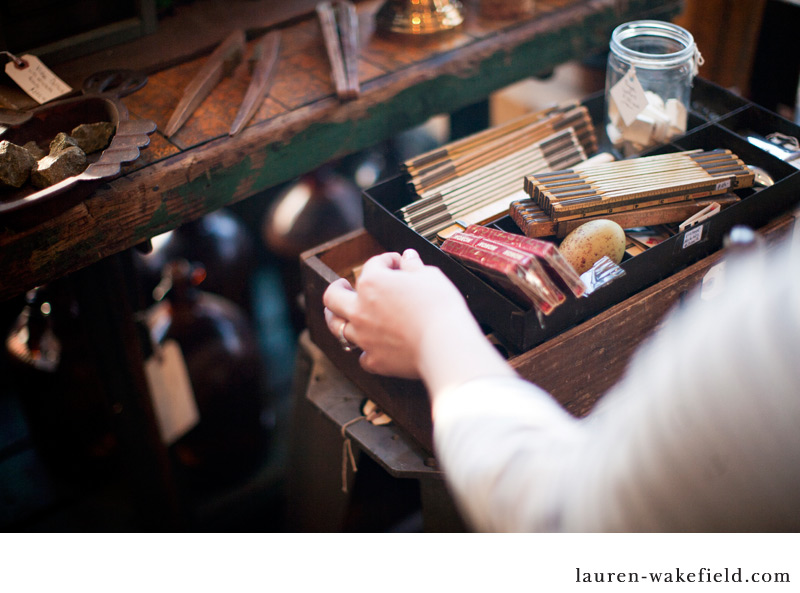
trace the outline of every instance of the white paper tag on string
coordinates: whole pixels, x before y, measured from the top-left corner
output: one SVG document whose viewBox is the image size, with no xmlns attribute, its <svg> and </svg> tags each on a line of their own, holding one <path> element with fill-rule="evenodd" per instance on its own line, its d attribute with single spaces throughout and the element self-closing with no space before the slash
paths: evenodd
<svg viewBox="0 0 800 593">
<path fill-rule="evenodd" d="M 173 340 L 167 340 L 145 363 L 145 372 L 150 390 L 155 414 L 157 419 L 162 440 L 166 445 L 170 445 L 199 423 L 200 417 L 184 358 L 179 345 Z"/>
<path fill-rule="evenodd" d="M 635 121 L 637 117 L 648 105 L 647 97 L 643 88 L 636 75 L 635 68 L 631 67 L 625 75 L 610 89 L 610 93 L 626 126 L 630 126 Z"/>
<path fill-rule="evenodd" d="M 26 65 L 21 67 L 12 60 L 5 65 L 5 71 L 11 79 L 18 84 L 20 88 L 40 104 L 45 103 L 72 91 L 71 87 L 64 82 L 48 68 L 34 55 L 27 54 L 20 57 Z"/>
</svg>

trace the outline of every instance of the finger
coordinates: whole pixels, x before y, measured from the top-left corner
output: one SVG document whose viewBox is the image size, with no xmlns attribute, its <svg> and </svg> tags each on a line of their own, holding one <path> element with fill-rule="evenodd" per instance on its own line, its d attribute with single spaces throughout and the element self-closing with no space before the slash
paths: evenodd
<svg viewBox="0 0 800 593">
<path fill-rule="evenodd" d="M 377 363 L 373 355 L 363 350 L 359 357 L 359 363 L 363 370 L 371 374 L 385 374 Z"/>
<path fill-rule="evenodd" d="M 407 379 L 420 379 L 418 373 L 411 368 L 406 368 L 388 363 L 384 360 L 383 364 L 374 356 L 369 351 L 363 351 L 359 357 L 359 362 L 362 369 L 369 373 L 386 376 Z"/>
<path fill-rule="evenodd" d="M 323 294 L 323 305 L 336 315 L 347 319 L 352 316 L 352 311 L 356 304 L 357 294 L 348 281 L 344 278 L 340 278 L 330 284 Z"/>
<path fill-rule="evenodd" d="M 400 254 L 393 252 L 386 252 L 379 255 L 369 258 L 362 268 L 362 275 L 366 273 L 370 273 L 377 270 L 386 269 L 398 269 L 400 266 L 401 258 Z"/>
<path fill-rule="evenodd" d="M 407 271 L 413 271 L 421 269 L 425 266 L 424 265 L 417 251 L 413 249 L 406 249 L 403 253 L 401 258 L 400 269 Z"/>
<path fill-rule="evenodd" d="M 394 252 L 386 254 L 391 258 L 388 266 L 392 269 L 399 269 L 401 262 L 401 255 Z"/>
<path fill-rule="evenodd" d="M 344 337 L 344 344 L 354 347 L 358 346 L 355 338 L 352 325 L 344 318 L 337 315 L 327 308 L 325 308 L 324 313 L 326 324 L 329 330 L 341 343 Z"/>
<path fill-rule="evenodd" d="M 328 290 L 335 286 L 334 290 L 341 290 L 354 291 L 354 289 L 350 283 L 346 278 L 338 278 L 329 285 Z"/>
<path fill-rule="evenodd" d="M 338 335 L 341 327 L 345 322 L 346 324 L 346 319 L 333 313 L 329 308 L 325 307 L 324 310 L 324 315 L 326 323 L 329 329 L 334 335 Z"/>
</svg>

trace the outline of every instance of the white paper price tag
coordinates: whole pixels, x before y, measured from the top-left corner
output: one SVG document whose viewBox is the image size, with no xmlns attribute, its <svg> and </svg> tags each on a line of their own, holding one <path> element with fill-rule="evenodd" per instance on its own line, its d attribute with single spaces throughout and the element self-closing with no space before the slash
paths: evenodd
<svg viewBox="0 0 800 593">
<path fill-rule="evenodd" d="M 199 423 L 200 417 L 185 362 L 179 345 L 173 340 L 168 340 L 145 362 L 145 372 L 150 390 L 155 414 L 157 418 L 162 440 L 165 444 L 170 445 Z"/>
<path fill-rule="evenodd" d="M 715 185 L 715 190 L 718 191 L 727 189 L 731 187 L 731 181 L 732 180 L 729 179 L 719 182 Z"/>
<path fill-rule="evenodd" d="M 682 245 L 682 248 L 685 249 L 698 242 L 702 239 L 703 233 L 703 226 L 697 226 L 686 231 Z"/>
<path fill-rule="evenodd" d="M 635 68 L 631 67 L 625 75 L 610 89 L 610 93 L 626 126 L 630 126 L 635 121 L 637 117 L 648 105 L 647 97 L 643 88 L 636 75 Z"/>
<path fill-rule="evenodd" d="M 27 54 L 20 57 L 25 66 L 20 66 L 14 61 L 8 62 L 5 66 L 5 71 L 12 80 L 25 92 L 40 104 L 45 103 L 55 98 L 71 92 L 71 87 L 65 83 L 48 68 L 34 55 Z"/>
</svg>

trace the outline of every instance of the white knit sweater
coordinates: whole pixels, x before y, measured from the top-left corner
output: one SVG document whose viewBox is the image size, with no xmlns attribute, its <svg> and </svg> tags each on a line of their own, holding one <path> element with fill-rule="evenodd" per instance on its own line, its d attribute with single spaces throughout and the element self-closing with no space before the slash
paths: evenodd
<svg viewBox="0 0 800 593">
<path fill-rule="evenodd" d="M 661 330 L 639 349 L 626 375 L 584 420 L 573 419 L 546 392 L 519 378 L 484 378 L 465 384 L 434 398 L 434 438 L 438 456 L 458 504 L 471 525 L 482 531 L 800 531 L 800 246 L 794 245 L 725 262 L 724 290 L 710 301 L 693 294 L 689 304 L 673 312 Z"/>
</svg>

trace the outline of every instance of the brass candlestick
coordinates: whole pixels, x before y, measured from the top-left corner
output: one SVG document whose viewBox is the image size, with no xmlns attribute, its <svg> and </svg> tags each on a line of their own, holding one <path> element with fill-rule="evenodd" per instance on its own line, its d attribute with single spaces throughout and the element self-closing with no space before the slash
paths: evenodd
<svg viewBox="0 0 800 593">
<path fill-rule="evenodd" d="M 376 15 L 376 25 L 379 29 L 393 33 L 417 35 L 425 35 L 448 31 L 457 27 L 463 22 L 464 16 L 461 2 L 457 0 L 387 0 Z"/>
</svg>

